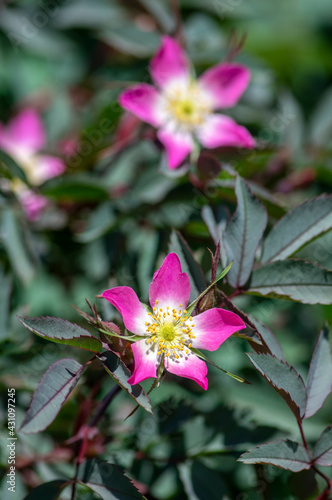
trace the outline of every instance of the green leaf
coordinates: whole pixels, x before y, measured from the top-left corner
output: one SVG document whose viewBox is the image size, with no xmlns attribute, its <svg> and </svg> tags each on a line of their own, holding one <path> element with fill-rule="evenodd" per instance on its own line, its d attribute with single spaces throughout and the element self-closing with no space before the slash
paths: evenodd
<svg viewBox="0 0 332 500">
<path fill-rule="evenodd" d="M 73 201 L 81 201 L 85 202 L 90 201 L 97 201 L 99 202 L 110 198 L 107 190 L 104 186 L 102 181 L 91 176 L 75 175 L 70 176 L 68 175 L 48 181 L 42 186 L 41 191 L 43 195 L 47 196 L 59 201 L 64 201 L 68 200 Z"/>
<path fill-rule="evenodd" d="M 262 444 L 249 450 L 240 456 L 239 461 L 248 464 L 270 464 L 294 472 L 298 472 L 305 469 L 309 469 L 311 467 L 310 456 L 303 446 L 295 442 L 288 440 L 278 440 L 271 442 Z"/>
<path fill-rule="evenodd" d="M 23 500 L 56 500 L 59 496 L 62 491 L 69 484 L 69 481 L 63 480 L 55 480 L 42 484 L 32 490 Z"/>
<path fill-rule="evenodd" d="M 83 243 L 87 243 L 99 238 L 108 232 L 115 226 L 116 220 L 111 204 L 109 202 L 105 202 L 97 207 L 90 215 L 87 222 L 87 225 L 84 231 L 76 235 L 76 240 Z"/>
<path fill-rule="evenodd" d="M 193 254 L 187 242 L 178 231 L 172 231 L 169 246 L 169 251 L 177 254 L 179 258 L 181 263 L 182 271 L 187 273 L 190 279 L 191 289 L 191 300 L 205 290 L 207 286 L 206 280 L 202 269 L 195 259 Z"/>
<path fill-rule="evenodd" d="M 95 459 L 91 459 L 83 463 L 79 466 L 77 475 L 78 481 L 100 495 L 103 500 L 125 500 L 140 499 L 144 498 L 136 489 L 129 478 L 124 473 L 125 471 L 120 467 L 103 460 Z"/>
<path fill-rule="evenodd" d="M 212 500 L 221 500 L 228 492 L 228 488 L 221 475 L 221 473 L 216 470 L 209 468 L 201 462 L 195 460 L 194 462 L 179 464 L 179 472 L 188 499 L 193 500 L 207 499 Z"/>
<path fill-rule="evenodd" d="M 7 333 L 8 313 L 9 309 L 10 297 L 12 289 L 12 278 L 10 275 L 6 275 L 1 265 L 0 266 L 0 285 L 1 283 L 0 290 L 0 342 L 4 340 L 7 336 L 8 331 Z"/>
<path fill-rule="evenodd" d="M 267 354 L 263 354 L 251 353 L 252 354 L 247 354 L 250 360 L 255 367 L 275 390 L 281 395 L 298 420 L 304 417 L 306 406 L 306 389 L 302 378 L 293 367 L 271 355 Z"/>
<path fill-rule="evenodd" d="M 31 403 L 19 430 L 26 434 L 35 433 L 44 430 L 56 417 L 71 391 L 73 390 L 82 374 L 85 367 L 73 359 L 65 358 L 53 363 L 45 373 L 39 383 L 32 397 Z"/>
<path fill-rule="evenodd" d="M 264 243 L 262 258 L 263 263 L 270 261 L 283 260 L 291 256 L 315 238 L 332 228 L 332 196 L 323 195 L 306 202 L 296 207 L 285 215 L 272 229 Z"/>
<path fill-rule="evenodd" d="M 262 266 L 253 272 L 248 287 L 248 293 L 271 297 L 288 299 L 309 304 L 332 304 L 332 272 L 313 263 L 296 260 L 288 260 L 286 261 L 278 261 Z"/>
<path fill-rule="evenodd" d="M 105 369 L 120 386 L 135 400 L 135 402 L 149 412 L 152 413 L 152 409 L 151 404 L 149 398 L 140 385 L 132 385 L 128 383 L 128 379 L 131 375 L 130 371 L 117 355 L 111 351 L 107 351 L 100 355 L 98 357 Z"/>
<path fill-rule="evenodd" d="M 329 425 L 323 432 L 317 441 L 314 447 L 313 453 L 312 453 L 314 460 L 317 465 L 326 466 L 332 466 L 332 425 Z"/>
<path fill-rule="evenodd" d="M 237 208 L 235 213 L 227 225 L 224 235 L 224 243 L 228 257 L 228 262 L 234 260 L 234 265 L 228 275 L 228 281 L 231 286 L 235 288 L 243 287 L 248 280 L 253 266 L 256 250 L 261 239 L 267 223 L 267 213 L 263 204 L 254 196 L 245 182 L 239 177 L 237 177 L 236 184 Z"/>
<path fill-rule="evenodd" d="M 267 347 L 269 353 L 277 358 L 282 361 L 286 361 L 280 344 L 277 339 L 268 327 L 262 323 L 258 320 L 250 316 L 251 321 L 256 328 L 259 335 L 264 344 L 263 349 Z M 259 345 L 258 348 L 259 350 Z"/>
<path fill-rule="evenodd" d="M 323 405 L 325 400 L 332 391 L 332 357 L 329 340 L 329 332 L 326 325 L 321 332 L 319 337 L 311 360 L 307 384 L 307 404 L 305 418 L 307 418 L 315 414 Z"/>
<path fill-rule="evenodd" d="M 20 322 L 28 329 L 37 335 L 53 342 L 72 346 L 76 347 L 97 353 L 102 349 L 102 344 L 100 340 L 92 335 L 90 332 L 75 324 L 63 319 L 52 317 L 43 317 L 37 318 L 23 317 L 19 317 Z"/>
<path fill-rule="evenodd" d="M 0 239 L 7 252 L 9 258 L 16 275 L 21 279 L 24 284 L 28 284 L 34 276 L 35 271 L 33 263 L 26 243 L 24 237 L 23 229 L 20 224 L 19 220 L 14 211 L 9 207 L 2 210 L 0 228 Z"/>
<path fill-rule="evenodd" d="M 7 154 L 7 153 L 0 149 L 0 172 L 4 175 L 7 173 L 9 177 L 12 179 L 18 178 L 26 184 L 28 184 L 28 182 L 25 173 L 22 168 L 18 165 L 16 161 Z M 3 168 L 6 167 L 6 169 Z M 6 171 L 7 168 L 7 172 Z"/>
</svg>

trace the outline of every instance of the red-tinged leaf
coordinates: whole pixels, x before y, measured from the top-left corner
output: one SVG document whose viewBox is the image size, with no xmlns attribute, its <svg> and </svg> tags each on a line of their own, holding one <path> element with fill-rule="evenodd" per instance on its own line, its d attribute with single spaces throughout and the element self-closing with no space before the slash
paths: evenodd
<svg viewBox="0 0 332 500">
<path fill-rule="evenodd" d="M 311 466 L 311 462 L 309 454 L 303 446 L 295 442 L 288 440 L 277 440 L 272 442 L 262 444 L 249 450 L 240 456 L 239 461 L 248 464 L 270 464 L 294 472 L 298 472 L 305 469 L 309 469 Z"/>
<path fill-rule="evenodd" d="M 51 500 L 55 500 L 59 498 L 59 496 L 63 490 L 69 483 L 69 481 L 63 480 L 55 480 L 42 484 L 32 490 L 23 500 L 40 500 L 44 499 Z"/>
<path fill-rule="evenodd" d="M 53 342 L 72 346 L 91 351 L 96 353 L 100 352 L 102 348 L 102 344 L 100 340 L 92 335 L 91 333 L 78 325 L 62 319 L 53 317 L 41 317 L 37 318 L 23 317 L 19 317 L 20 322 L 28 329 L 37 335 Z"/>
<path fill-rule="evenodd" d="M 128 378 L 130 378 L 131 374 L 130 370 L 127 367 L 116 354 L 111 351 L 107 351 L 97 356 L 100 361 L 105 369 L 112 377 L 135 401 L 139 405 L 152 414 L 152 409 L 149 397 L 147 395 L 139 384 L 134 385 L 128 384 Z"/>
<path fill-rule="evenodd" d="M 79 466 L 77 477 L 79 482 L 92 490 L 101 496 L 105 500 L 128 500 L 137 499 L 141 500 L 143 497 L 134 486 L 129 478 L 123 473 L 125 472 L 122 468 L 118 466 L 99 459 L 91 459 L 93 460 L 88 460 Z"/>
<path fill-rule="evenodd" d="M 318 340 L 311 360 L 307 384 L 307 404 L 305 418 L 307 418 L 315 414 L 323 405 L 325 400 L 332 391 L 332 357 L 329 340 L 329 332 L 326 325 L 321 332 Z"/>
<path fill-rule="evenodd" d="M 264 377 L 268 382 L 281 396 L 283 398 L 298 420 L 303 418 L 304 416 L 306 405 L 306 389 L 302 378 L 293 367 L 271 355 L 267 354 L 262 354 L 252 353 L 247 355 L 255 367 Z"/>
<path fill-rule="evenodd" d="M 332 466 L 332 425 L 329 425 L 323 432 L 315 444 L 314 449 L 312 454 L 314 460 L 317 465 L 326 466 Z"/>
<path fill-rule="evenodd" d="M 267 349 L 269 353 L 277 358 L 282 361 L 286 361 L 280 344 L 277 339 L 268 327 L 256 319 L 250 316 L 251 321 L 256 328 L 259 335 L 263 343 L 263 349 Z"/>
<path fill-rule="evenodd" d="M 45 373 L 39 383 L 32 397 L 31 403 L 19 430 L 26 434 L 35 433 L 44 430 L 56 417 L 71 391 L 73 390 L 82 374 L 85 367 L 73 359 L 67 358 L 54 362 Z"/>
</svg>

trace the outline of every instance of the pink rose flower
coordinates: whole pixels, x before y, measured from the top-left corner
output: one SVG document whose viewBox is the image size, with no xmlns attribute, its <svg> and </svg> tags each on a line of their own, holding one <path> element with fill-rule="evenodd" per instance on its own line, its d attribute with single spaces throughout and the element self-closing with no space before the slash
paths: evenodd
<svg viewBox="0 0 332 500">
<path fill-rule="evenodd" d="M 101 295 L 107 300 L 121 313 L 126 328 L 131 332 L 143 338 L 132 344 L 135 366 L 133 373 L 128 382 L 133 385 L 151 377 L 156 378 L 159 365 L 163 358 L 165 369 L 170 373 L 193 380 L 206 390 L 208 385 L 206 363 L 194 354 L 191 348 L 205 349 L 211 351 L 217 350 L 223 342 L 236 331 L 243 329 L 245 325 L 236 314 L 220 308 L 214 308 L 192 317 L 187 315 L 186 308 L 188 304 L 190 295 L 190 283 L 188 275 L 181 270 L 181 263 L 176 253 L 170 253 L 165 259 L 161 267 L 154 275 L 149 291 L 151 310 L 147 310 L 139 300 L 133 289 L 125 286 L 116 287 L 106 291 Z"/>
<path fill-rule="evenodd" d="M 46 146 L 46 137 L 44 128 L 40 117 L 34 109 L 30 108 L 24 109 L 11 120 L 7 126 L 0 123 L 0 148 L 9 154 L 21 167 L 24 171 L 28 180 L 31 185 L 37 186 L 47 180 L 63 173 L 65 169 L 65 164 L 61 159 L 48 155 L 38 153 L 42 148 Z M 30 220 L 34 220 L 38 218 L 41 212 L 47 204 L 46 198 L 30 190 L 20 182 L 15 182 L 12 187 L 16 192 Z"/>
<path fill-rule="evenodd" d="M 192 78 L 188 59 L 177 41 L 167 36 L 163 36 L 161 47 L 151 61 L 150 66 L 150 73 L 156 87 L 145 83 L 134 85 L 123 92 L 119 98 L 120 105 L 134 114 L 144 121 L 158 128 L 157 136 L 166 149 L 168 164 L 171 169 L 177 168 L 194 149 L 196 139 L 203 147 L 212 149 L 221 146 L 227 146 L 247 148 L 253 148 L 256 143 L 246 128 L 240 126 L 228 116 L 213 112 L 221 108 L 228 108 L 235 105 L 247 87 L 250 79 L 250 72 L 244 65 L 229 63 L 218 64 L 205 72 L 196 80 Z"/>
</svg>

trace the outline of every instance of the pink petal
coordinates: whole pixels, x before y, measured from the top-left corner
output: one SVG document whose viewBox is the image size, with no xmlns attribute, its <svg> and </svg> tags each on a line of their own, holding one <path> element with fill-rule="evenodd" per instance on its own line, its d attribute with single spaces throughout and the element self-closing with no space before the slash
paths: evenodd
<svg viewBox="0 0 332 500">
<path fill-rule="evenodd" d="M 121 314 L 126 328 L 131 332 L 138 335 L 143 335 L 147 334 L 146 329 L 145 322 L 150 320 L 148 313 L 144 307 L 140 302 L 134 290 L 126 286 L 119 286 L 103 292 L 102 296 L 112 304 Z"/>
<path fill-rule="evenodd" d="M 37 194 L 32 191 L 28 190 L 23 192 L 19 195 L 21 204 L 22 204 L 23 208 L 26 213 L 27 219 L 31 221 L 35 221 L 39 219 L 43 211 L 48 204 L 48 200 L 43 195 Z"/>
<path fill-rule="evenodd" d="M 7 130 L 8 139 L 19 149 L 24 149 L 32 153 L 36 152 L 44 146 L 46 142 L 46 139 L 43 125 L 39 115 L 33 108 L 28 108 L 23 110 L 15 117 L 9 123 Z"/>
<path fill-rule="evenodd" d="M 47 155 L 39 156 L 38 163 L 38 167 L 40 170 L 40 176 L 43 181 L 60 175 L 65 171 L 66 166 L 63 160 L 57 157 Z"/>
<path fill-rule="evenodd" d="M 150 71 L 153 81 L 163 89 L 170 81 L 179 80 L 187 80 L 189 76 L 189 63 L 185 53 L 182 48 L 176 40 L 167 36 L 162 36 L 162 44 L 150 63 Z"/>
<path fill-rule="evenodd" d="M 214 104 L 214 109 L 231 107 L 235 105 L 249 84 L 250 76 L 249 70 L 244 66 L 237 64 L 219 64 L 206 71 L 199 79 L 199 82 L 204 89 L 210 96 Z"/>
<path fill-rule="evenodd" d="M 125 109 L 133 113 L 142 120 L 155 126 L 160 126 L 160 121 L 158 115 L 159 104 L 161 97 L 158 91 L 153 86 L 143 83 L 131 87 L 126 90 L 120 95 L 119 100 L 120 105 Z"/>
<path fill-rule="evenodd" d="M 174 169 L 178 167 L 183 161 L 191 152 L 194 148 L 193 140 L 190 134 L 179 131 L 174 131 L 169 128 L 165 128 L 159 130 L 157 134 L 158 139 L 160 140 L 165 147 L 168 165 L 170 169 Z"/>
<path fill-rule="evenodd" d="M 223 342 L 230 336 L 237 331 L 245 328 L 245 325 L 241 319 L 235 313 L 219 308 L 213 308 L 193 317 L 193 322 L 195 326 L 193 328 L 193 333 L 196 338 L 192 340 L 193 348 L 204 349 L 211 351 L 218 349 Z"/>
<path fill-rule="evenodd" d="M 207 390 L 208 382 L 206 377 L 207 373 L 207 367 L 204 361 L 200 359 L 190 351 L 187 355 L 183 352 L 179 352 L 179 360 L 174 356 L 170 356 L 165 358 L 165 367 L 167 371 L 173 374 L 193 380 L 200 385 L 203 389 Z"/>
<path fill-rule="evenodd" d="M 129 383 L 133 385 L 139 383 L 144 380 L 151 377 L 156 378 L 159 361 L 157 354 L 157 348 L 156 344 L 147 344 L 145 340 L 141 340 L 132 344 L 132 348 L 134 357 L 135 367 L 132 376 L 128 380 Z"/>
<path fill-rule="evenodd" d="M 178 257 L 175 253 L 170 253 L 164 260 L 163 265 L 155 272 L 149 291 L 149 295 L 151 307 L 157 307 L 166 310 L 167 305 L 171 311 L 174 307 L 177 310 L 184 310 L 188 303 L 190 295 L 190 281 L 188 275 L 182 271 L 180 261 Z M 160 302 L 156 306 L 156 299 Z"/>
<path fill-rule="evenodd" d="M 204 124 L 198 129 L 197 134 L 198 140 L 204 147 L 212 149 L 218 147 L 231 147 L 252 148 L 255 146 L 255 142 L 248 130 L 244 127 L 237 124 L 234 120 L 227 116 L 219 114 L 212 114 L 207 119 Z"/>
</svg>

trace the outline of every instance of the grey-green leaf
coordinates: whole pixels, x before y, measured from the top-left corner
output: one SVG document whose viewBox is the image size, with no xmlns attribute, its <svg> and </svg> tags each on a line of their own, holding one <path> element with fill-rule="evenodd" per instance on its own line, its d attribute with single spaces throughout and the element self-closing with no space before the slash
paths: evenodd
<svg viewBox="0 0 332 500">
<path fill-rule="evenodd" d="M 285 215 L 272 229 L 264 243 L 262 258 L 263 263 L 270 261 L 283 260 L 291 256 L 315 238 L 332 228 L 332 195 L 323 195 L 308 201 L 296 207 Z"/>
<path fill-rule="evenodd" d="M 318 340 L 311 360 L 307 384 L 307 404 L 305 418 L 307 418 L 315 414 L 323 405 L 326 398 L 332 391 L 332 357 L 329 340 L 329 332 L 326 325 L 321 332 Z"/>
<path fill-rule="evenodd" d="M 265 345 L 264 344 L 265 349 L 267 348 L 273 356 L 277 357 L 280 361 L 285 361 L 284 355 L 280 344 L 277 339 L 268 327 L 255 318 L 251 317 L 250 318 L 251 321 L 256 328 L 261 338 Z"/>
<path fill-rule="evenodd" d="M 37 335 L 54 342 L 77 347 L 97 353 L 102 349 L 102 344 L 100 340 L 92 335 L 90 332 L 75 324 L 63 319 L 52 317 L 42 317 L 38 318 L 20 317 L 19 319 L 24 326 Z"/>
<path fill-rule="evenodd" d="M 12 289 L 12 277 L 8 274 L 6 275 L 1 265 L 0 266 L 0 285 L 1 283 L 0 290 L 0 342 L 4 340 L 7 336 L 7 332 L 8 316 L 10 297 Z"/>
<path fill-rule="evenodd" d="M 32 397 L 31 403 L 20 428 L 21 432 L 26 434 L 35 433 L 44 430 L 56 417 L 71 391 L 73 390 L 84 370 L 84 366 L 73 359 L 65 358 L 53 363 L 45 373 L 39 383 Z"/>
<path fill-rule="evenodd" d="M 234 264 L 228 275 L 228 282 L 233 288 L 243 287 L 248 280 L 253 266 L 256 250 L 261 239 L 267 223 L 267 213 L 263 204 L 254 196 L 245 182 L 239 177 L 237 177 L 235 190 L 237 198 L 237 209 L 227 226 L 224 235 L 224 243 L 227 253 L 228 259 L 228 263 L 234 260 Z"/>
<path fill-rule="evenodd" d="M 77 477 L 79 482 L 99 494 L 103 500 L 122 500 L 143 499 L 142 495 L 136 489 L 129 478 L 124 475 L 124 470 L 120 467 L 103 460 L 95 459 L 91 459 L 81 464 L 78 469 Z"/>
<path fill-rule="evenodd" d="M 326 466 L 332 466 L 332 425 L 329 425 L 323 432 L 317 441 L 314 447 L 313 453 L 312 453 L 314 460 L 317 465 Z"/>
<path fill-rule="evenodd" d="M 297 419 L 302 419 L 305 413 L 306 407 L 306 389 L 302 378 L 293 367 L 271 355 L 267 354 L 262 354 L 252 353 L 247 355 L 255 367 L 264 377 L 268 382 L 283 398 Z"/>
<path fill-rule="evenodd" d="M 56 500 L 59 496 L 64 488 L 69 484 L 69 481 L 63 480 L 55 480 L 42 484 L 32 490 L 23 500 L 45 500 L 43 499 L 52 500 Z"/>
<path fill-rule="evenodd" d="M 105 369 L 120 386 L 135 400 L 135 402 L 149 412 L 152 413 L 152 409 L 151 404 L 149 398 L 140 385 L 132 385 L 128 383 L 128 379 L 131 375 L 130 371 L 117 355 L 111 351 L 107 351 L 97 357 L 99 358 Z"/>
<path fill-rule="evenodd" d="M 286 261 L 278 261 L 264 265 L 253 272 L 248 287 L 248 293 L 256 294 L 271 297 L 289 299 L 309 304 L 332 304 L 332 272 L 313 263 L 295 260 L 288 260 Z"/>
<path fill-rule="evenodd" d="M 298 472 L 302 470 L 308 469 L 311 467 L 310 460 L 310 456 L 303 446 L 295 442 L 288 440 L 276 440 L 276 441 L 265 443 L 249 450 L 240 456 L 239 460 L 247 464 L 270 464 L 294 472 Z"/>
</svg>

